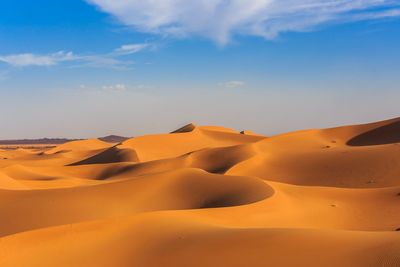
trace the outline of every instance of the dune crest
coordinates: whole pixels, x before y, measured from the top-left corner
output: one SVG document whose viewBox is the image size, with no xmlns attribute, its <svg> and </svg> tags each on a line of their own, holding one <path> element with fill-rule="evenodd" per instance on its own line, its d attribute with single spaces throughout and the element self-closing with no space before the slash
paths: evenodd
<svg viewBox="0 0 400 267">
<path fill-rule="evenodd" d="M 126 139 L 119 136 L 108 136 L 106 142 L 96 139 L 72 141 L 51 148 L 19 149 L 0 149 L 0 266 L 26 267 L 75 266 L 125 267 L 138 266 L 148 267 L 225 266 L 233 267 L 252 266 L 322 266 L 331 267 L 400 266 L 400 118 L 380 122 L 324 129 L 306 130 L 266 137 L 249 131 L 239 131 L 217 126 L 201 126 L 189 124 L 167 134 L 156 134 Z"/>
<path fill-rule="evenodd" d="M 400 141 L 400 119 L 396 119 L 388 121 L 381 123 L 379 123 L 376 128 L 371 129 L 356 136 L 350 139 L 346 144 L 353 146 L 362 146 L 379 145 L 399 143 Z"/>
<path fill-rule="evenodd" d="M 75 152 L 93 150 L 103 149 L 112 146 L 111 144 L 105 142 L 98 139 L 90 139 L 86 140 L 81 140 L 68 142 L 60 145 L 50 150 L 46 151 L 46 154 L 53 154 L 69 152 Z"/>
<path fill-rule="evenodd" d="M 184 133 L 191 132 L 195 130 L 197 126 L 195 124 L 191 123 L 188 124 L 178 129 L 171 132 L 171 134 L 178 133 Z"/>
</svg>

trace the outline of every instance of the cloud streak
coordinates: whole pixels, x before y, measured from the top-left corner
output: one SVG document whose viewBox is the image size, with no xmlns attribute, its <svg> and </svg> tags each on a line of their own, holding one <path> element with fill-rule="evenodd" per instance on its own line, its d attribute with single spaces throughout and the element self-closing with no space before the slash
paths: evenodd
<svg viewBox="0 0 400 267">
<path fill-rule="evenodd" d="M 398 0 L 245 0 L 154 0 L 150 1 L 136 0 L 86 0 L 95 5 L 103 11 L 112 15 L 124 24 L 130 26 L 139 31 L 176 37 L 201 36 L 212 39 L 221 45 L 228 43 L 233 35 L 246 35 L 259 36 L 269 39 L 274 38 L 282 32 L 301 31 L 312 30 L 317 26 L 335 23 L 340 23 L 358 20 L 369 20 L 400 16 L 400 4 Z"/>
<path fill-rule="evenodd" d="M 55 65 L 61 62 L 70 61 L 76 60 L 76 55 L 75 57 L 71 51 L 67 53 L 63 51 L 59 51 L 59 52 L 46 55 L 36 55 L 31 53 L 17 54 L 2 56 L 0 56 L 0 61 L 4 62 L 8 64 L 16 67 L 33 66 L 50 66 Z"/>
<path fill-rule="evenodd" d="M 154 46 L 151 44 L 126 44 L 128 45 L 123 45 L 120 47 L 116 49 L 115 49 L 113 54 L 116 56 L 120 56 L 134 54 L 151 47 Z"/>
<path fill-rule="evenodd" d="M 14 67 L 24 67 L 35 66 L 46 67 L 58 65 L 62 63 L 72 63 L 76 66 L 96 67 L 113 68 L 125 68 L 134 63 L 123 57 L 140 52 L 153 46 L 152 44 L 125 44 L 109 53 L 104 54 L 84 55 L 79 55 L 72 52 L 59 51 L 59 52 L 41 55 L 39 54 L 28 53 L 5 55 L 0 55 L 0 62 L 6 63 Z"/>
<path fill-rule="evenodd" d="M 226 88 L 239 88 L 244 86 L 245 84 L 245 82 L 244 81 L 240 81 L 234 80 L 235 81 L 230 81 L 222 83 L 221 85 L 225 87 Z"/>
<path fill-rule="evenodd" d="M 104 91 L 111 92 L 123 92 L 127 90 L 127 86 L 124 84 L 114 84 L 116 85 L 103 86 L 102 88 Z"/>
</svg>

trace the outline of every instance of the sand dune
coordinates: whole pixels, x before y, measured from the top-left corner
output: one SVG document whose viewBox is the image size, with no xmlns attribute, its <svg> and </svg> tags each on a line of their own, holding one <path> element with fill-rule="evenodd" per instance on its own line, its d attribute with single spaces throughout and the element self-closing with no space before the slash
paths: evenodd
<svg viewBox="0 0 400 267">
<path fill-rule="evenodd" d="M 70 152 L 94 150 L 106 148 L 111 146 L 110 144 L 102 141 L 98 139 L 89 139 L 87 140 L 81 140 L 68 142 L 58 146 L 48 151 L 46 151 L 46 154 L 52 154 Z"/>
<path fill-rule="evenodd" d="M 119 148 L 131 149 L 135 151 L 140 162 L 152 161 L 162 159 L 180 156 L 198 150 L 210 148 L 232 146 L 240 144 L 250 143 L 264 139 L 263 137 L 255 136 L 242 135 L 238 132 L 228 129 L 220 127 L 196 127 L 191 124 L 190 131 L 183 130 L 175 131 L 171 134 L 153 135 L 139 137 L 130 139 L 117 146 Z"/>
<path fill-rule="evenodd" d="M 222 127 L 187 125 L 168 134 L 151 135 L 132 138 L 117 144 L 94 139 L 69 142 L 50 149 L 36 149 L 0 150 L 0 266 L 111 266 L 171 266 L 175 267 L 198 266 L 350 266 L 400 266 L 400 139 L 400 118 L 375 123 L 324 129 L 307 130 L 266 137 L 249 131 L 238 131 Z"/>
</svg>

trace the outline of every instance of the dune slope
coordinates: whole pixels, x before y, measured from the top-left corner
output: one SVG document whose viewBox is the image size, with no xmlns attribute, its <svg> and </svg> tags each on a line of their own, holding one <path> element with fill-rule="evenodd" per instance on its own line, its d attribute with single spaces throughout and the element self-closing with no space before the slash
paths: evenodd
<svg viewBox="0 0 400 267">
<path fill-rule="evenodd" d="M 108 143 L 97 139 L 73 141 L 50 149 L 0 149 L 0 266 L 20 267 L 49 266 L 139 266 L 148 267 L 169 266 L 174 267 L 199 266 L 333 266 L 400 266 L 400 118 L 369 124 L 307 130 L 266 137 L 249 131 L 237 131 L 223 127 L 187 125 L 168 134 L 150 135 L 127 139 L 119 143 Z"/>
</svg>

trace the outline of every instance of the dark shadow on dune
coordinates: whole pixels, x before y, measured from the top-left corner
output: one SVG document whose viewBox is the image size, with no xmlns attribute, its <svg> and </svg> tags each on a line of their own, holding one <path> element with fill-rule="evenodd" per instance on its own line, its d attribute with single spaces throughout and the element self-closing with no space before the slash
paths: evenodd
<svg viewBox="0 0 400 267">
<path fill-rule="evenodd" d="M 204 209 L 217 208 L 232 207 L 252 204 L 266 199 L 271 197 L 275 194 L 275 190 L 269 185 L 263 182 L 258 178 L 242 176 L 244 177 L 231 177 L 231 179 L 226 179 L 225 175 L 223 181 L 218 181 L 221 177 L 220 176 L 214 176 L 215 182 L 208 186 L 208 188 L 203 185 L 194 186 L 197 184 L 195 183 L 188 184 L 192 187 L 195 186 L 198 192 L 207 192 L 206 197 L 191 208 L 198 209 Z M 218 194 L 213 187 L 219 188 L 223 186 L 223 190 L 218 189 Z M 188 188 L 189 192 L 194 190 L 192 188 Z"/>
<path fill-rule="evenodd" d="M 115 146 L 100 152 L 100 153 L 88 158 L 81 161 L 77 162 L 67 165 L 68 166 L 77 166 L 81 165 L 98 164 L 115 163 L 122 162 L 139 162 L 138 157 L 135 151 L 130 149 L 120 149 Z"/>
<path fill-rule="evenodd" d="M 55 154 L 61 154 L 70 152 L 73 150 L 59 150 L 61 151 L 57 151 L 51 154 L 57 155 Z"/>
<path fill-rule="evenodd" d="M 251 201 L 245 201 L 238 199 L 231 195 L 226 195 L 228 196 L 221 196 L 217 198 L 213 199 L 211 199 L 206 202 L 200 207 L 199 206 L 200 209 L 215 208 L 230 207 L 243 205 L 248 204 L 262 200 L 265 198 L 261 198 Z"/>
<path fill-rule="evenodd" d="M 44 176 L 42 177 L 35 177 L 34 179 L 24 178 L 19 178 L 19 180 L 34 181 L 53 181 L 61 179 L 58 177 L 48 177 Z"/>
<path fill-rule="evenodd" d="M 96 178 L 98 180 L 105 180 L 115 176 L 120 175 L 124 173 L 128 172 L 136 168 L 136 165 L 130 165 L 126 166 L 113 166 L 110 168 L 105 170 L 99 174 Z"/>
<path fill-rule="evenodd" d="M 192 123 L 188 124 L 170 133 L 172 134 L 181 133 L 186 133 L 191 132 L 197 127 L 193 124 Z"/>
<path fill-rule="evenodd" d="M 262 190 L 253 191 L 251 187 L 247 187 L 245 186 L 239 190 L 225 193 L 225 194 L 218 195 L 211 197 L 202 203 L 200 206 L 196 207 L 198 209 L 222 208 L 227 207 L 232 207 L 252 204 L 266 199 L 273 196 L 275 194 L 275 190 L 270 186 L 264 184 Z"/>
<path fill-rule="evenodd" d="M 210 173 L 217 174 L 224 174 L 234 165 L 223 165 L 225 166 L 220 166 L 213 168 L 207 168 L 209 169 L 205 168 L 204 170 Z"/>
<path fill-rule="evenodd" d="M 352 146 L 363 146 L 380 145 L 398 143 L 400 142 L 400 120 L 395 122 L 382 126 L 361 134 L 351 139 L 347 143 L 347 145 Z"/>
</svg>

